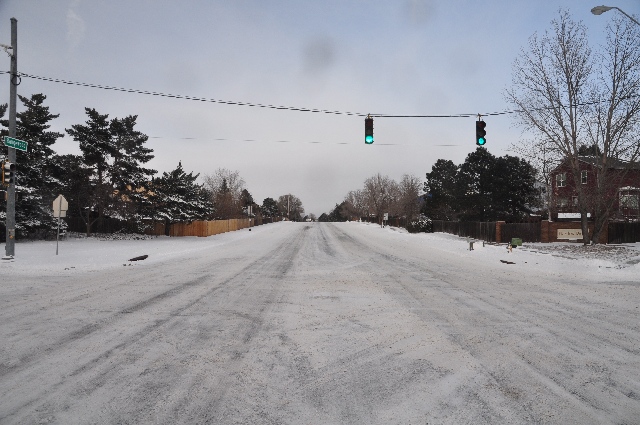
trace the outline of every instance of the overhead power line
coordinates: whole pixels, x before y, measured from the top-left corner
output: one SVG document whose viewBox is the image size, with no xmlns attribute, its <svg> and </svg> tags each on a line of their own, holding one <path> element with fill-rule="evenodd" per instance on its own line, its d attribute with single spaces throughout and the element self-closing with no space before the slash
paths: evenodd
<svg viewBox="0 0 640 425">
<path fill-rule="evenodd" d="M 476 117 L 478 113 L 472 113 L 441 115 L 400 115 L 377 113 L 363 113 L 357 112 L 337 111 L 300 107 L 269 105 L 258 103 L 224 100 L 193 96 L 157 92 L 139 89 L 124 88 L 99 84 L 79 82 L 49 77 L 39 76 L 23 73 L 19 73 L 19 77 L 29 78 L 44 81 L 76 86 L 131 93 L 194 101 L 231 105 L 264 108 L 269 109 L 318 113 L 364 117 L 368 116 L 382 118 L 463 118 Z M 501 112 L 483 113 L 482 116 L 500 115 L 513 113 L 517 111 L 505 111 Z M 7 71 L 0 71 L 0 73 L 5 74 L 10 73 Z"/>
<path fill-rule="evenodd" d="M 242 106 L 281 110 L 353 116 L 366 117 L 368 116 L 380 118 L 465 118 L 481 116 L 494 116 L 525 112 L 521 110 L 510 110 L 494 112 L 480 113 L 464 113 L 444 115 L 406 115 L 375 113 L 368 113 L 337 111 L 299 107 L 268 105 L 257 103 L 224 100 L 184 95 L 164 93 L 137 89 L 124 88 L 97 84 L 80 82 L 40 76 L 22 73 L 17 73 L 18 78 L 24 77 L 38 80 L 76 86 L 85 87 L 147 95 L 220 104 Z M 598 100 L 581 103 L 574 106 L 583 106 L 606 102 L 606 100 Z M 543 107 L 532 109 L 536 111 L 554 109 L 554 107 Z M 624 99 L 638 97 L 638 95 L 634 95 L 623 98 Z M 9 71 L 0 71 L 0 74 L 9 74 Z"/>
</svg>

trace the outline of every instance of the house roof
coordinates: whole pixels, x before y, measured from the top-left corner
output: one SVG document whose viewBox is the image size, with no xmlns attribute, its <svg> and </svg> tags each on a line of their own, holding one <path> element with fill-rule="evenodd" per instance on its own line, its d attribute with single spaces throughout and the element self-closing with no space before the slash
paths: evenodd
<svg viewBox="0 0 640 425">
<path fill-rule="evenodd" d="M 634 162 L 626 161 L 615 158 L 608 158 L 608 168 L 619 169 L 640 169 L 640 162 Z M 594 166 L 600 167 L 599 160 L 602 159 L 598 156 L 578 156 L 578 160 L 587 163 Z"/>
<path fill-rule="evenodd" d="M 627 169 L 640 170 L 640 162 L 634 162 L 626 161 L 614 158 L 608 158 L 608 169 Z M 600 157 L 596 156 L 578 156 L 578 160 L 584 163 L 600 168 L 600 164 L 599 163 Z M 568 159 L 564 159 L 553 171 L 554 171 L 566 164 L 567 160 Z"/>
</svg>

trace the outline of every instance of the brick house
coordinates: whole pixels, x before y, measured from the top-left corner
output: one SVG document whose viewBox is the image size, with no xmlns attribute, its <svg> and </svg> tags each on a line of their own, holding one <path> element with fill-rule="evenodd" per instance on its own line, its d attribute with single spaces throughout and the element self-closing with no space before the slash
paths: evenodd
<svg viewBox="0 0 640 425">
<path fill-rule="evenodd" d="M 578 213 L 577 185 L 584 185 L 588 193 L 596 192 L 597 176 L 600 168 L 597 164 L 597 158 L 592 156 L 579 156 L 580 172 L 579 182 L 575 182 L 568 161 L 563 162 L 551 172 L 552 193 L 551 202 L 551 212 L 556 220 L 559 213 Z M 627 221 L 640 221 L 640 163 L 632 163 L 612 160 L 608 171 L 611 177 L 611 187 L 607 192 L 607 196 L 614 201 L 612 220 Z M 593 210 L 590 214 L 593 218 Z"/>
</svg>

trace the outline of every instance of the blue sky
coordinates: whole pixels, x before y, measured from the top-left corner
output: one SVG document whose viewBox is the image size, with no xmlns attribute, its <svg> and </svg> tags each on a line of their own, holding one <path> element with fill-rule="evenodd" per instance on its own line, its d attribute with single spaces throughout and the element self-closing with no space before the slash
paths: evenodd
<svg viewBox="0 0 640 425">
<path fill-rule="evenodd" d="M 112 0 L 108 2 L 89 0 L 0 0 L 0 44 L 10 44 L 10 17 L 18 19 L 18 69 L 23 73 L 67 80 L 215 99 L 363 113 L 435 115 L 496 112 L 512 109 L 504 100 L 503 91 L 511 85 L 511 65 L 532 34 L 548 30 L 561 7 L 588 26 L 591 45 L 596 50 L 603 39 L 605 26 L 616 10 L 595 17 L 589 10 L 600 3 L 576 0 L 540 1 L 332 0 L 316 1 L 203 1 Z M 17 91 L 22 95 L 44 93 L 52 112 L 61 114 L 52 126 L 59 131 L 85 121 L 84 106 L 115 117 L 138 114 L 138 129 L 151 137 L 148 143 L 156 156 L 149 166 L 162 172 L 172 170 L 180 160 L 187 170 L 209 175 L 220 167 L 238 171 L 257 202 L 291 192 L 300 197 L 308 214 L 327 212 L 351 190 L 360 189 L 365 179 L 379 172 L 398 181 L 405 172 L 423 178 L 437 159 L 449 159 L 458 164 L 475 148 L 475 118 L 377 118 L 374 122 L 375 144 L 365 146 L 363 117 L 267 109 L 163 98 L 74 86 L 24 78 Z M 508 153 L 509 144 L 528 138 L 514 124 L 513 116 L 487 117 L 487 147 L 496 157 Z M 616 0 L 615 6 L 636 17 L 640 12 L 638 0 Z M 76 143 L 67 136 L 54 145 L 58 153 L 79 153 Z M 8 102 L 9 81 L 6 75 L 0 80 L 0 103 Z M 9 57 L 0 53 L 0 69 L 9 69 Z"/>
</svg>

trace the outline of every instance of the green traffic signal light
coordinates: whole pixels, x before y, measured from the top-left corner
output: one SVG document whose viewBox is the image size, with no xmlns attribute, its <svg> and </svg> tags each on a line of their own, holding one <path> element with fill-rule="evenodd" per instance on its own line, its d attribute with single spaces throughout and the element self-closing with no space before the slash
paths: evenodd
<svg viewBox="0 0 640 425">
<path fill-rule="evenodd" d="M 367 144 L 371 144 L 374 142 L 373 131 L 373 119 L 368 116 L 365 120 L 365 143 Z"/>
<path fill-rule="evenodd" d="M 485 130 L 486 124 L 484 121 L 480 120 L 476 122 L 476 144 L 479 146 L 484 146 L 486 143 L 486 132 Z"/>
</svg>

